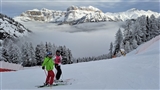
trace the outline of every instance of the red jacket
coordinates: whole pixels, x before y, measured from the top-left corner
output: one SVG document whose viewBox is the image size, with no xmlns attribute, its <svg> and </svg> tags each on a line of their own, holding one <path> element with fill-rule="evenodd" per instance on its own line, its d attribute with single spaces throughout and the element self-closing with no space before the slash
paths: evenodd
<svg viewBox="0 0 160 90">
<path fill-rule="evenodd" d="M 62 58 L 63 57 L 59 56 L 56 55 L 54 60 L 55 64 L 60 64 L 62 59 Z"/>
</svg>

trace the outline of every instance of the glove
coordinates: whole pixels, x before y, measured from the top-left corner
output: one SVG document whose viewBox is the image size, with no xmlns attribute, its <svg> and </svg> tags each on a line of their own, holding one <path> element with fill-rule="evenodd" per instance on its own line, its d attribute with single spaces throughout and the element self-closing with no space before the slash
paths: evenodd
<svg viewBox="0 0 160 90">
<path fill-rule="evenodd" d="M 43 65 L 42 69 L 44 70 L 45 68 Z"/>
</svg>

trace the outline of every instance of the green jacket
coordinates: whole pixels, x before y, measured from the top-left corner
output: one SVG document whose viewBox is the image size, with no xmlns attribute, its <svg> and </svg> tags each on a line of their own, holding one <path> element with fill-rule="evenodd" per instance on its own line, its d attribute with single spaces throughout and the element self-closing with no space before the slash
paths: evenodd
<svg viewBox="0 0 160 90">
<path fill-rule="evenodd" d="M 47 71 L 53 70 L 54 68 L 54 62 L 52 58 L 46 57 L 45 58 L 42 64 L 42 67 L 45 66 Z"/>
</svg>

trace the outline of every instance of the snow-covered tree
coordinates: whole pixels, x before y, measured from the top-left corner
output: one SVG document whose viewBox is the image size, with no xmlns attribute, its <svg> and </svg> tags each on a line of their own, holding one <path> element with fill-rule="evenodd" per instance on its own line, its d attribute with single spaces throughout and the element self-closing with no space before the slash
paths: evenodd
<svg viewBox="0 0 160 90">
<path fill-rule="evenodd" d="M 63 48 L 64 47 L 60 46 L 56 49 L 59 50 L 60 50 L 61 55 L 63 56 Z"/>
<path fill-rule="evenodd" d="M 129 38 L 131 35 L 131 29 L 134 21 L 130 20 L 126 20 L 125 24 L 121 26 L 124 28 L 124 36 L 125 38 Z"/>
<path fill-rule="evenodd" d="M 2 58 L 3 58 L 5 62 L 9 62 L 9 55 L 8 50 L 4 47 L 2 47 Z"/>
<path fill-rule="evenodd" d="M 11 62 L 11 60 L 9 58 L 9 52 L 8 51 L 9 45 L 13 44 L 13 42 L 9 39 L 5 39 L 3 40 L 2 51 L 2 56 L 5 62 Z"/>
<path fill-rule="evenodd" d="M 62 64 L 67 64 L 67 60 L 68 60 L 66 48 L 65 46 L 63 47 L 64 46 L 59 46 L 59 47 L 58 51 L 59 49 L 62 57 Z"/>
<path fill-rule="evenodd" d="M 54 56 L 56 53 L 57 47 L 54 43 L 52 46 L 52 52 Z"/>
<path fill-rule="evenodd" d="M 35 51 L 35 57 L 37 64 L 37 65 L 41 65 L 42 61 L 42 58 L 40 54 L 41 50 L 40 52 L 40 45 L 37 45 Z"/>
<path fill-rule="evenodd" d="M 150 20 L 150 30 L 151 38 L 152 38 L 160 34 L 160 30 L 158 28 L 156 19 L 154 15 L 151 15 Z"/>
<path fill-rule="evenodd" d="M 159 33 L 160 31 L 160 16 L 156 19 L 157 23 L 156 21 L 158 27 Z"/>
<path fill-rule="evenodd" d="M 35 57 L 35 51 L 33 46 L 31 42 L 29 45 L 29 59 L 30 57 L 29 61 L 31 62 L 31 66 L 35 66 L 37 63 Z"/>
<path fill-rule="evenodd" d="M 126 43 L 124 47 L 124 48 L 126 52 L 127 53 L 131 51 L 130 44 L 129 40 L 128 42 L 127 40 Z"/>
<path fill-rule="evenodd" d="M 52 52 L 52 46 L 50 42 L 48 44 L 46 41 L 46 52 Z"/>
<path fill-rule="evenodd" d="M 73 57 L 71 51 L 72 50 L 67 49 L 68 54 L 67 52 L 68 56 L 67 54 L 68 60 L 69 65 L 70 64 L 74 61 L 72 61 Z M 87 61 L 88 61 L 88 60 L 87 59 Z"/>
<path fill-rule="evenodd" d="M 40 44 L 41 52 L 40 53 L 43 59 L 45 57 L 47 52 L 46 53 L 46 49 L 43 43 Z"/>
<path fill-rule="evenodd" d="M 72 63 L 72 56 L 71 49 L 70 51 L 67 47 L 66 49 L 66 46 L 59 46 L 58 49 L 58 51 L 59 49 L 62 57 L 62 64 L 68 64 Z"/>
<path fill-rule="evenodd" d="M 134 37 L 137 42 L 139 46 L 141 44 L 144 42 L 142 41 L 143 37 L 142 39 L 143 35 L 140 24 L 138 21 L 133 25 L 133 29 L 132 33 L 133 31 L 132 39 L 131 37 L 130 41 L 133 41 Z"/>
<path fill-rule="evenodd" d="M 115 55 L 118 51 L 119 53 L 119 49 L 120 50 L 123 39 L 123 35 L 122 34 L 121 29 L 119 29 L 116 34 L 116 36 L 114 48 L 115 48 L 114 53 Z"/>
<path fill-rule="evenodd" d="M 29 50 L 28 43 L 26 42 L 22 45 L 21 50 L 21 54 L 22 54 L 21 58 L 23 62 L 22 63 L 23 66 L 27 66 L 29 62 L 30 57 L 29 56 L 29 51 L 28 53 Z"/>
<path fill-rule="evenodd" d="M 136 49 L 138 47 L 137 42 L 135 39 L 133 39 L 132 46 L 133 49 Z"/>
<path fill-rule="evenodd" d="M 146 39 L 149 40 L 151 39 L 150 30 L 150 21 L 148 15 L 146 18 Z"/>
<path fill-rule="evenodd" d="M 146 27 L 147 23 L 147 19 L 145 15 L 142 16 L 138 18 L 137 18 L 136 22 L 139 22 L 137 24 L 139 28 L 140 34 L 139 35 L 141 38 L 142 42 L 146 42 L 147 40 L 146 36 L 147 34 L 147 28 Z M 133 35 L 134 35 L 134 34 L 133 33 Z M 135 37 L 134 38 L 135 40 Z"/>
<path fill-rule="evenodd" d="M 68 52 L 66 46 L 64 46 L 62 47 L 63 57 L 66 57 L 68 61 Z"/>
<path fill-rule="evenodd" d="M 46 48 L 42 42 L 41 44 L 36 46 L 35 53 L 35 58 L 37 62 L 37 65 L 41 65 L 46 54 Z"/>
<path fill-rule="evenodd" d="M 109 54 L 109 58 L 112 58 L 113 52 L 113 45 L 111 41 L 110 45 Z"/>
<path fill-rule="evenodd" d="M 3 54 L 2 51 L 2 46 L 0 46 L 0 61 L 4 61 L 6 59 L 1 55 Z"/>
<path fill-rule="evenodd" d="M 9 48 L 8 47 L 9 59 L 12 63 L 20 64 L 21 62 L 21 52 L 19 48 L 16 44 L 11 44 Z"/>
<path fill-rule="evenodd" d="M 47 41 L 45 45 L 46 49 L 46 52 L 49 52 L 48 45 Z"/>
</svg>

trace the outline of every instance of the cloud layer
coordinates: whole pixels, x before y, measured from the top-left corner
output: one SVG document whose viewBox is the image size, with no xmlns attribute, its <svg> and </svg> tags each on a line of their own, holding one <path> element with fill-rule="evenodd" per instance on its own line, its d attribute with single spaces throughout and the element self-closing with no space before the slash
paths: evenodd
<svg viewBox="0 0 160 90">
<path fill-rule="evenodd" d="M 89 23 L 81 24 L 74 26 L 65 25 L 59 26 L 55 25 L 52 23 L 24 23 L 24 24 L 26 27 L 31 29 L 34 33 L 33 36 L 32 34 L 28 40 L 28 41 L 32 41 L 35 46 L 41 42 L 51 42 L 57 45 L 61 45 L 62 46 L 64 45 L 70 49 L 71 49 L 72 52 L 74 57 L 78 57 L 93 56 L 98 56 L 103 54 L 107 54 L 109 50 L 110 43 L 113 42 L 114 44 L 115 34 L 119 28 L 122 23 L 110 22 L 103 22 L 99 23 Z"/>
</svg>

